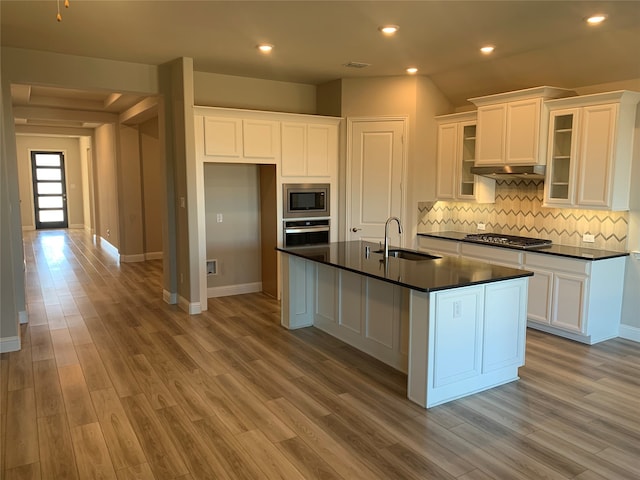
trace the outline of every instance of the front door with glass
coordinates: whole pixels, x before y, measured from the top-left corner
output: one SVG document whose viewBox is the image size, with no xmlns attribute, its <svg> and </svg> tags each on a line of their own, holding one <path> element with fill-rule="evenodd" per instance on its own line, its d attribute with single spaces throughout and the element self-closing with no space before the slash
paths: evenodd
<svg viewBox="0 0 640 480">
<path fill-rule="evenodd" d="M 62 152 L 52 152 L 32 151 L 31 155 L 36 229 L 55 228 L 67 228 L 68 224 L 64 162 L 64 156 Z"/>
</svg>

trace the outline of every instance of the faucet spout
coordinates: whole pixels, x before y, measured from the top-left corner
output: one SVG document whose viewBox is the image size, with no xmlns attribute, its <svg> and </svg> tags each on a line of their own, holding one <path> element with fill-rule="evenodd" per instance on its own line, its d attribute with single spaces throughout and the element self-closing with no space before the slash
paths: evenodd
<svg viewBox="0 0 640 480">
<path fill-rule="evenodd" d="M 388 258 L 388 250 L 389 237 L 388 232 L 389 224 L 393 221 L 397 222 L 398 228 L 398 232 L 401 236 L 402 232 L 402 229 L 400 219 L 397 217 L 393 216 L 388 218 L 385 224 L 384 250 L 384 259 Z"/>
</svg>

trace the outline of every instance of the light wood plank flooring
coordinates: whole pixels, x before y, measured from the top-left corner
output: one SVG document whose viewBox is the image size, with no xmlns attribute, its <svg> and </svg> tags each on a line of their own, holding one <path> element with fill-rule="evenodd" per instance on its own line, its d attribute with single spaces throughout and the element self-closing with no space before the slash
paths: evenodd
<svg viewBox="0 0 640 480">
<path fill-rule="evenodd" d="M 0 471 L 2 479 L 259 479 L 263 478 L 376 479 L 640 479 L 640 344 L 618 339 L 590 347 L 534 331 L 528 331 L 526 366 L 520 370 L 522 380 L 426 411 L 406 400 L 405 376 L 312 328 L 289 332 L 279 326 L 279 304 L 261 293 L 209 300 L 208 312 L 192 317 L 162 302 L 161 261 L 121 265 L 93 244 L 87 233 L 69 230 L 25 233 L 29 324 L 22 327 L 23 350 L 1 355 L 1 441 Z"/>
</svg>

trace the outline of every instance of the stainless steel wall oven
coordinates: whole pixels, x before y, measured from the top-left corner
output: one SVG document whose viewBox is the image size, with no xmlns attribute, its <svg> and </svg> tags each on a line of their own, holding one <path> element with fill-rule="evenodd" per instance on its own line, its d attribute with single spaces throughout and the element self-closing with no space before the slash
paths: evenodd
<svg viewBox="0 0 640 480">
<path fill-rule="evenodd" d="M 284 246 L 288 247 L 325 244 L 329 243 L 330 233 L 330 219 L 319 219 L 317 220 L 292 220 L 284 221 Z"/>
</svg>

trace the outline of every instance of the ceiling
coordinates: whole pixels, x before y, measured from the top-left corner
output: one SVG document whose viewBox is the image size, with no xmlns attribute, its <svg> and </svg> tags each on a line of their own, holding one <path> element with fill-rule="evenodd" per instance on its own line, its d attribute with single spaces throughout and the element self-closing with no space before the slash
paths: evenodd
<svg viewBox="0 0 640 480">
<path fill-rule="evenodd" d="M 428 76 L 455 106 L 465 106 L 467 98 L 542 85 L 571 88 L 640 78 L 640 2 L 636 1 L 331 1 L 169 1 L 70 0 L 70 9 L 62 9 L 62 22 L 56 22 L 57 1 L 0 0 L 1 44 L 7 46 L 157 65 L 181 57 L 192 57 L 195 71 L 218 73 L 318 85 L 338 78 L 403 75 L 408 66 L 418 67 L 420 75 Z M 140 99 L 125 96 L 113 105 L 109 92 L 82 93 L 32 86 L 28 96 L 24 86 L 15 89 L 14 102 L 27 102 L 31 105 L 76 100 L 88 107 L 117 112 Z M 599 11 L 609 16 L 601 26 L 589 27 L 583 18 Z M 377 29 L 382 24 L 398 24 L 401 30 L 393 37 L 384 37 Z M 269 56 L 259 54 L 255 46 L 263 41 L 276 46 Z M 478 49 L 487 43 L 497 46 L 493 55 L 482 55 Z M 354 61 L 371 64 L 363 69 L 346 68 L 343 64 Z"/>
</svg>

